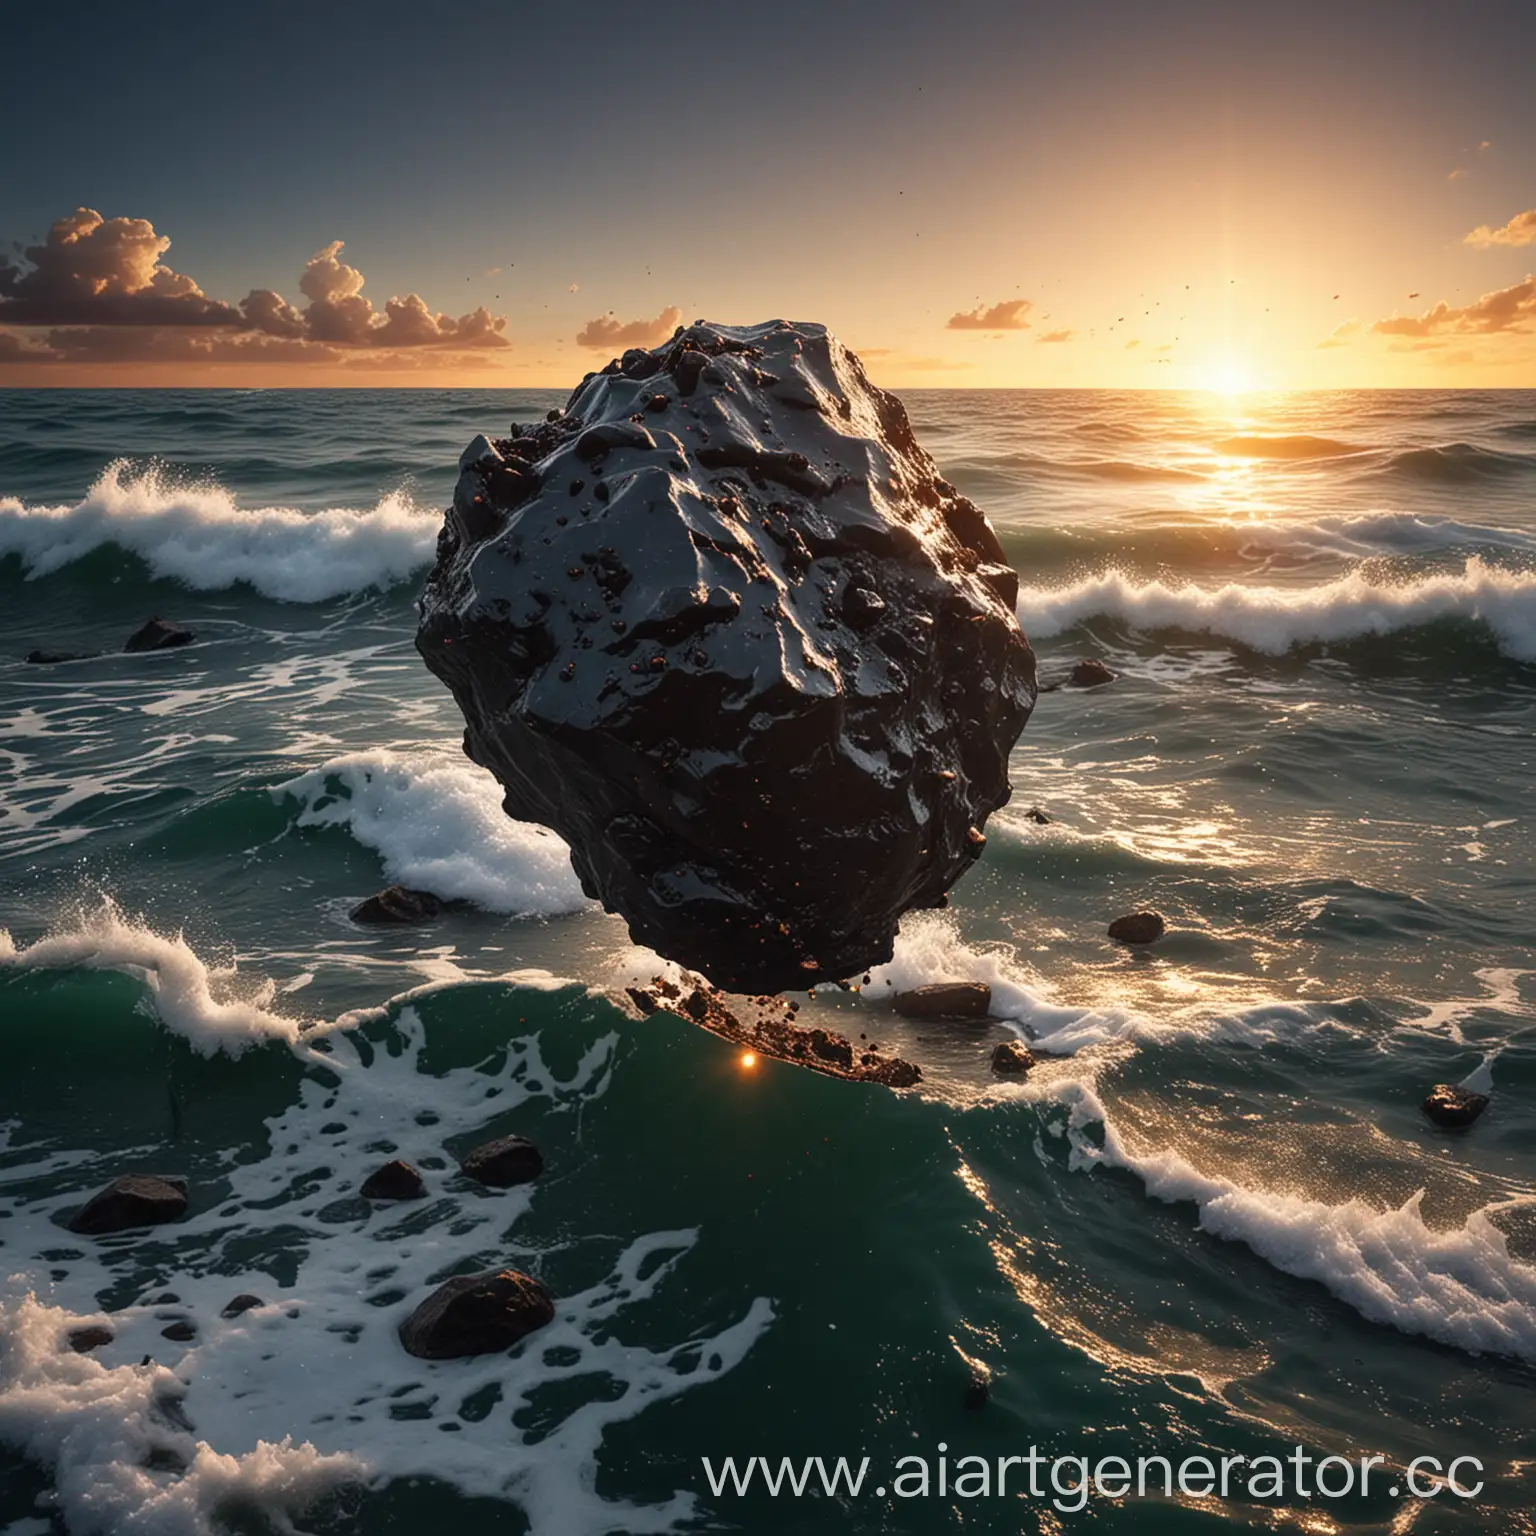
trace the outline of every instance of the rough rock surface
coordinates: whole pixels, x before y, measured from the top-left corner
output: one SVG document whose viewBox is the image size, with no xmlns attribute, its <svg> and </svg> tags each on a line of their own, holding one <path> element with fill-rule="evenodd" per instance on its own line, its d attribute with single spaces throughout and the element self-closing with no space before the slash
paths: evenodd
<svg viewBox="0 0 1536 1536">
<path fill-rule="evenodd" d="M 585 891 L 628 920 L 633 938 L 739 992 L 773 991 L 853 974 L 890 958 L 896 922 L 906 909 L 937 906 L 981 852 L 986 817 L 1008 799 L 1007 757 L 1036 700 L 1035 660 L 1013 614 L 1018 580 L 984 514 L 936 474 L 898 399 L 870 385 L 858 360 L 820 326 L 777 322 L 742 329 L 696 324 L 654 350 L 633 349 L 584 382 L 561 413 L 494 443 L 483 437 L 469 446 L 422 602 L 417 649 L 453 691 L 466 719 L 465 751 L 502 781 L 507 814 L 553 826 L 568 842 Z"/>
<path fill-rule="evenodd" d="M 72 1350 L 77 1353 L 87 1353 L 113 1342 L 115 1336 L 112 1330 L 100 1325 L 88 1325 L 71 1331 L 68 1335 L 68 1342 Z"/>
<path fill-rule="evenodd" d="M 544 1165 L 541 1152 L 532 1142 L 515 1135 L 495 1139 L 477 1146 L 465 1156 L 460 1165 L 463 1173 L 483 1184 L 498 1188 L 509 1188 L 535 1179 L 542 1173 Z"/>
<path fill-rule="evenodd" d="M 69 1231 L 86 1235 L 102 1235 L 132 1228 L 178 1220 L 187 1212 L 186 1182 L 182 1179 L 131 1173 L 115 1180 L 91 1198 L 69 1221 Z"/>
<path fill-rule="evenodd" d="M 125 642 L 124 652 L 133 653 L 171 648 L 191 643 L 195 637 L 192 632 L 174 623 L 156 617 L 149 620 Z"/>
<path fill-rule="evenodd" d="M 1035 1066 L 1035 1058 L 1025 1045 L 1015 1039 L 999 1043 L 994 1049 L 991 1060 L 991 1069 L 994 1073 L 1016 1075 L 1028 1073 Z"/>
<path fill-rule="evenodd" d="M 1130 945 L 1147 945 L 1157 941 L 1166 931 L 1166 923 L 1163 917 L 1155 911 L 1142 911 L 1124 915 L 1112 921 L 1107 930 L 1108 936 L 1114 941 Z"/>
<path fill-rule="evenodd" d="M 426 1359 L 457 1358 L 507 1349 L 532 1332 L 553 1320 L 555 1308 L 545 1287 L 527 1275 L 510 1269 L 448 1280 L 427 1298 L 399 1325 L 399 1338 L 409 1354 Z"/>
<path fill-rule="evenodd" d="M 364 1199 L 384 1201 L 405 1201 L 423 1198 L 427 1192 L 419 1171 L 403 1160 L 395 1159 L 380 1166 L 361 1184 L 359 1192 Z"/>
<path fill-rule="evenodd" d="M 857 1047 L 844 1036 L 822 1028 L 803 1029 L 794 1022 L 800 1005 L 777 997 L 761 996 L 745 1001 L 757 1011 L 754 1019 L 727 1006 L 720 992 L 701 977 L 685 975 L 682 985 L 657 975 L 649 987 L 627 987 L 628 998 L 644 1016 L 664 1010 L 692 1020 L 705 1029 L 760 1056 L 790 1062 L 830 1076 L 900 1089 L 914 1086 L 923 1079 L 920 1067 L 901 1058 L 883 1055 L 877 1043 Z"/>
<path fill-rule="evenodd" d="M 1446 1128 L 1460 1129 L 1469 1126 L 1479 1118 L 1490 1102 L 1488 1096 L 1453 1085 L 1439 1084 L 1433 1088 L 1421 1106 L 1426 1116 L 1436 1124 Z"/>
<path fill-rule="evenodd" d="M 393 885 L 366 899 L 353 909 L 350 915 L 354 922 L 369 924 L 421 924 L 436 918 L 442 910 L 442 901 L 432 893 Z"/>
<path fill-rule="evenodd" d="M 959 981 L 931 984 L 898 993 L 893 998 L 894 1010 L 902 1016 L 923 1019 L 986 1018 L 991 1002 L 991 988 L 985 983 Z"/>
<path fill-rule="evenodd" d="M 1108 666 L 1101 661 L 1093 658 L 1078 660 L 1067 680 L 1067 686 L 1077 688 L 1091 688 L 1105 685 L 1114 681 L 1117 676 Z"/>
</svg>

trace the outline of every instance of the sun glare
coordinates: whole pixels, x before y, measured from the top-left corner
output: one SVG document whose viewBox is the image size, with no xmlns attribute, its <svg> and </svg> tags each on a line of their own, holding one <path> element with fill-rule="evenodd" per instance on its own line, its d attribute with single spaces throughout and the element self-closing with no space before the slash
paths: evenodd
<svg viewBox="0 0 1536 1536">
<path fill-rule="evenodd" d="M 1213 366 L 1206 377 L 1203 387 L 1212 392 L 1228 396 L 1249 392 L 1256 387 L 1251 371 L 1239 363 L 1228 361 Z"/>
<path fill-rule="evenodd" d="M 744 1051 L 740 1056 L 739 1060 L 742 1068 L 748 1070 L 755 1068 L 757 1061 L 757 1057 L 755 1053 L 750 1051 Z"/>
</svg>

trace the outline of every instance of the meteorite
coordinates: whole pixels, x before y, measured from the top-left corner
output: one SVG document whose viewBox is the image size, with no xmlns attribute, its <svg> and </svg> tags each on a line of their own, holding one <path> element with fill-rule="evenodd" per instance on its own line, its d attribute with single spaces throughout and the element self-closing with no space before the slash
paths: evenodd
<svg viewBox="0 0 1536 1536">
<path fill-rule="evenodd" d="M 1009 798 L 1008 756 L 1036 700 L 1035 658 L 1014 614 L 1018 579 L 985 515 L 938 474 L 896 396 L 871 385 L 859 360 L 821 325 L 777 321 L 744 328 L 698 322 L 655 349 L 633 349 L 583 381 L 564 409 L 496 440 L 481 436 L 466 450 L 419 611 L 418 651 L 454 694 L 466 720 L 465 753 L 501 781 L 507 814 L 556 829 L 587 894 L 627 919 L 633 939 L 735 991 L 768 992 L 847 976 L 889 959 L 901 914 L 937 905 L 982 852 L 986 817 Z"/>
</svg>

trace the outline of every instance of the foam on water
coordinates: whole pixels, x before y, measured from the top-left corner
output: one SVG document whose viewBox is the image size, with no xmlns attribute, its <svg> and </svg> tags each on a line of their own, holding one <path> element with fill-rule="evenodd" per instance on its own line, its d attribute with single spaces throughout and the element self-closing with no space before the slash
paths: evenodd
<svg viewBox="0 0 1536 1536">
<path fill-rule="evenodd" d="M 224 589 L 243 582 L 273 599 L 309 604 L 403 580 L 431 563 L 440 518 L 419 510 L 405 493 L 392 493 L 367 510 L 338 508 L 309 513 L 286 507 L 240 508 L 232 494 L 214 484 L 176 485 L 156 469 L 137 472 L 124 460 L 106 467 L 81 502 L 61 505 L 26 505 L 14 498 L 0 498 L 0 556 L 17 555 L 29 577 L 53 574 L 99 548 L 113 546 L 142 558 L 153 574 L 201 590 Z"/>
<path fill-rule="evenodd" d="M 242 988 L 236 966 L 209 966 L 202 961 L 180 933 L 173 936 L 158 934 L 141 920 L 126 916 L 109 897 L 93 909 L 80 909 L 72 923 L 21 949 L 8 931 L 0 928 L 0 969 L 33 970 L 83 969 L 116 971 L 133 976 L 145 984 L 150 1005 L 163 1024 L 206 1057 L 221 1051 L 235 1057 L 252 1046 L 272 1039 L 291 1043 L 299 1039 L 300 1022 L 271 1010 L 275 987 L 264 979 Z"/>
<path fill-rule="evenodd" d="M 465 900 L 488 911 L 524 916 L 569 913 L 590 905 L 571 866 L 567 844 L 546 828 L 508 818 L 501 808 L 501 791 L 491 774 L 464 762 L 438 757 L 373 750 L 346 755 L 272 788 L 273 797 L 297 799 L 304 806 L 295 823 L 302 827 L 342 826 L 359 842 L 380 854 L 389 880 L 451 900 Z"/>
<path fill-rule="evenodd" d="M 617 1036 L 599 1036 L 564 1080 L 549 1068 L 533 1035 L 479 1065 L 433 1072 L 422 1063 L 426 1026 L 407 1005 L 382 1043 L 344 1032 L 296 1047 L 314 1066 L 293 1103 L 267 1122 L 267 1155 L 225 1164 L 226 1196 L 157 1234 L 156 1276 L 144 1278 L 138 1242 L 103 1239 L 61 1262 L 57 1221 L 80 1197 L 8 1198 L 0 1175 L 13 1300 L 0 1312 L 0 1437 L 55 1470 L 60 1510 L 73 1531 L 202 1536 L 216 1528 L 219 1505 L 242 1494 L 280 1516 L 343 1479 L 444 1478 L 470 1495 L 515 1500 L 538 1536 L 669 1530 L 694 1512 L 689 1493 L 650 1507 L 616 1503 L 596 1493 L 596 1458 L 606 1427 L 731 1370 L 772 1323 L 772 1306 L 761 1298 L 716 1333 L 657 1347 L 621 1341 L 622 1321 L 685 1263 L 698 1234 L 683 1229 L 608 1240 L 618 1251 L 603 1278 L 576 1294 L 556 1297 L 557 1318 L 515 1352 L 433 1363 L 405 1355 L 395 1332 L 400 1321 L 445 1275 L 507 1262 L 529 1264 L 513 1233 L 533 1197 L 528 1188 L 494 1192 L 452 1177 L 441 1128 L 472 1135 L 534 1097 L 552 1100 L 551 1113 L 575 1113 L 608 1087 Z M 538 1387 L 604 1375 L 624 1389 L 615 1399 L 584 1402 L 540 1437 L 524 1435 L 511 1420 Z M 362 1174 L 391 1155 L 421 1168 L 432 1194 L 407 1206 L 367 1204 L 355 1195 Z M 86 1358 L 70 1352 L 66 1331 L 91 1320 L 112 1327 L 115 1339 Z M 142 1284 L 146 1295 L 104 1318 L 94 1299 L 114 1284 Z M 291 1285 L 248 1267 L 262 1253 L 278 1253 L 296 1266 Z M 192 1321 L 197 1340 L 172 1344 L 161 1333 L 170 1315 Z M 142 1463 L 155 1451 L 176 1455 L 187 1470 L 150 1472 Z M 243 1290 L 264 1303 L 230 1320 L 219 1314 Z M 33 1190 L 47 1158 L 19 1169 Z M 167 1286 L 178 1299 L 173 1305 L 149 1300 Z M 144 1353 L 170 1364 L 138 1365 Z"/>
<path fill-rule="evenodd" d="M 1090 1170 L 1099 1165 L 1129 1170 L 1139 1177 L 1150 1195 L 1168 1203 L 1192 1202 L 1198 1209 L 1200 1228 L 1218 1237 L 1243 1243 L 1280 1271 L 1320 1283 L 1366 1319 L 1475 1353 L 1491 1352 L 1536 1362 L 1536 1268 L 1515 1259 L 1492 1217 L 1497 1205 L 1472 1213 L 1460 1227 L 1436 1229 L 1425 1224 L 1421 1191 L 1396 1209 L 1382 1209 L 1356 1198 L 1337 1205 L 1293 1194 L 1248 1188 L 1221 1175 L 1202 1172 L 1176 1151 L 1135 1147 L 1112 1122 L 1090 1079 L 1058 1080 L 1025 1093 L 1062 1100 L 1068 1105 L 1073 1167 Z M 1083 1133 L 1094 1126 L 1101 1128 L 1102 1146 Z"/>
<path fill-rule="evenodd" d="M 1167 629 L 1216 634 L 1273 655 L 1299 644 L 1341 642 L 1382 635 L 1453 618 L 1485 626 L 1506 656 L 1536 662 L 1536 573 L 1502 570 L 1475 558 L 1468 559 L 1462 572 L 1428 575 L 1395 585 L 1373 582 L 1357 571 L 1325 584 L 1288 588 L 1233 583 L 1214 588 L 1141 581 L 1117 571 L 1091 576 L 1059 588 L 1021 588 L 1017 607 L 1024 629 L 1033 636 L 1057 635 L 1092 617 L 1118 618 L 1139 629 Z"/>
</svg>

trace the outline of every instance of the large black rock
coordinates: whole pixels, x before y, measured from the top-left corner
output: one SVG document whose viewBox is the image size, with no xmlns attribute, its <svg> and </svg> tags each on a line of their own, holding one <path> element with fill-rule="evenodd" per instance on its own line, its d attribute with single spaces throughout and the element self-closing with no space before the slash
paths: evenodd
<svg viewBox="0 0 1536 1536">
<path fill-rule="evenodd" d="M 901 913 L 938 904 L 980 853 L 986 816 L 1009 798 L 1007 758 L 1036 700 L 1035 660 L 1013 613 L 1018 581 L 985 515 L 938 475 L 896 398 L 870 384 L 858 359 L 820 326 L 780 321 L 743 328 L 696 324 L 653 351 L 634 349 L 587 380 L 548 422 L 469 446 L 422 603 L 417 649 L 453 691 L 466 719 L 465 752 L 502 781 L 508 815 L 547 824 L 566 838 L 585 891 L 628 919 L 633 938 L 735 990 L 771 991 L 849 975 L 888 959 Z"/>
</svg>

